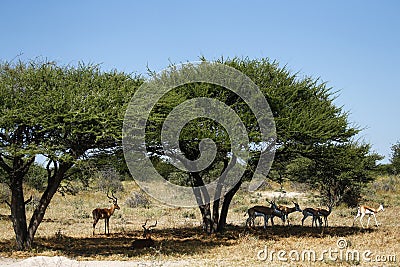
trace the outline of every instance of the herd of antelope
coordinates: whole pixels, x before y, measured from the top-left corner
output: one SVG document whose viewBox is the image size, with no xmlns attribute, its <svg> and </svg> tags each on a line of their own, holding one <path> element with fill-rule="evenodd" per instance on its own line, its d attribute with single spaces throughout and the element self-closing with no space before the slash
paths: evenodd
<svg viewBox="0 0 400 267">
<path fill-rule="evenodd" d="M 285 226 L 286 221 L 288 225 L 290 225 L 289 214 L 296 212 L 300 212 L 304 215 L 301 221 L 304 227 L 304 222 L 307 217 L 312 217 L 312 227 L 317 227 L 317 221 L 320 227 L 324 226 L 328 228 L 328 216 L 331 214 L 334 203 L 332 202 L 328 205 L 328 209 L 316 208 L 309 208 L 301 209 L 298 203 L 292 201 L 295 207 L 289 207 L 282 205 L 277 205 L 273 200 L 268 202 L 272 205 L 269 207 L 259 205 L 249 208 L 246 213 L 248 217 L 246 221 L 246 227 L 255 226 L 255 218 L 259 216 L 264 217 L 264 229 L 268 225 L 268 221 L 271 220 L 272 227 L 274 224 L 273 217 L 279 217 Z M 105 219 L 105 234 L 109 234 L 109 223 L 110 217 L 114 214 L 115 210 L 119 210 L 118 199 L 113 195 L 109 196 L 107 192 L 107 196 L 111 201 L 113 205 L 109 208 L 97 208 L 92 211 L 93 219 L 93 236 L 95 233 L 95 229 L 96 225 L 100 219 Z M 361 226 L 365 228 L 362 221 L 365 215 L 368 215 L 367 228 L 369 224 L 371 216 L 374 216 L 376 227 L 378 224 L 375 214 L 384 210 L 383 205 L 381 205 L 376 209 L 369 206 L 361 205 L 363 206 L 358 207 L 357 214 L 354 219 L 353 226 L 358 218 L 359 218 Z M 151 228 L 156 227 L 157 221 L 152 225 L 146 227 L 148 219 L 142 227 L 144 229 L 143 238 L 135 240 L 132 244 L 132 249 L 138 249 L 153 246 L 154 242 L 151 238 Z"/>
<path fill-rule="evenodd" d="M 334 205 L 334 201 L 327 205 L 328 209 L 318 208 L 309 208 L 301 209 L 298 203 L 292 201 L 295 207 L 289 207 L 282 205 L 277 206 L 274 201 L 268 201 L 271 205 L 270 207 L 262 206 L 255 206 L 248 209 L 246 213 L 248 217 L 246 221 L 246 227 L 254 226 L 254 222 L 256 217 L 260 216 L 264 218 L 264 229 L 268 225 L 268 221 L 271 220 L 271 224 L 273 227 L 274 223 L 273 218 L 277 217 L 281 219 L 284 225 L 286 221 L 288 225 L 290 225 L 289 214 L 297 211 L 302 213 L 303 217 L 301 221 L 303 227 L 305 221 L 307 217 L 312 217 L 312 221 L 311 226 L 313 227 L 317 227 L 317 221 L 320 227 L 324 226 L 328 228 L 328 217 L 331 213 Z M 378 228 L 378 224 L 375 214 L 384 210 L 382 203 L 377 209 L 364 205 L 359 206 L 355 217 L 353 221 L 353 227 L 357 219 L 359 218 L 362 228 L 364 228 L 363 219 L 365 215 L 368 215 L 368 219 L 367 226 L 368 227 L 370 222 L 371 216 L 374 217 L 375 223 Z"/>
</svg>

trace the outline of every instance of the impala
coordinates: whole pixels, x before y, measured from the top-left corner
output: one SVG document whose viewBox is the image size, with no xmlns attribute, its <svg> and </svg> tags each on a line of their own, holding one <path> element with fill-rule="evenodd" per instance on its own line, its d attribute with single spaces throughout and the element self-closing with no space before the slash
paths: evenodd
<svg viewBox="0 0 400 267">
<path fill-rule="evenodd" d="M 301 208 L 300 208 L 299 204 L 293 201 L 291 202 L 296 206 L 292 207 L 288 207 L 283 205 L 279 205 L 278 207 L 278 211 L 279 210 L 282 212 L 285 219 L 288 223 L 289 226 L 290 224 L 288 216 L 291 213 L 298 211 L 298 212 L 302 212 Z"/>
<path fill-rule="evenodd" d="M 358 206 L 357 214 L 354 219 L 353 223 L 353 227 L 354 225 L 358 217 L 359 218 L 360 216 L 360 223 L 363 229 L 364 227 L 364 226 L 362 222 L 363 217 L 366 215 L 368 215 L 368 217 L 367 228 L 369 225 L 371 215 L 374 217 L 376 225 L 378 228 L 378 223 L 376 219 L 375 213 L 377 213 L 381 211 L 384 211 L 384 208 L 382 204 L 377 208 L 379 209 L 375 209 L 371 207 L 363 205 L 359 207 Z"/>
<path fill-rule="evenodd" d="M 283 225 L 285 225 L 285 216 L 284 212 L 277 207 L 278 208 L 274 209 L 271 215 L 266 215 L 267 220 L 267 224 L 268 224 L 268 220 L 271 219 L 271 224 L 274 225 L 273 217 L 277 217 L 281 218 Z"/>
<path fill-rule="evenodd" d="M 156 227 L 157 225 L 157 220 L 154 225 L 151 225 L 146 228 L 146 225 L 148 220 L 146 220 L 144 225 L 142 225 L 143 230 L 144 228 L 143 235 L 143 239 L 136 239 L 132 244 L 131 248 L 134 249 L 141 249 L 147 247 L 153 247 L 155 244 L 151 237 L 151 230 L 149 229 Z"/>
<path fill-rule="evenodd" d="M 107 191 L 107 197 L 111 200 L 113 204 L 110 208 L 97 208 L 92 211 L 93 219 L 94 220 L 93 225 L 93 236 L 95 233 L 95 227 L 97 223 L 100 219 L 104 219 L 105 221 L 105 234 L 109 233 L 109 220 L 112 215 L 113 215 L 115 210 L 117 209 L 119 210 L 120 208 L 117 203 L 117 199 L 112 192 L 112 197 L 109 196 Z"/>
<path fill-rule="evenodd" d="M 318 220 L 320 228 L 322 225 L 322 220 L 318 211 L 318 209 L 311 208 L 307 208 L 302 210 L 303 217 L 302 220 L 302 226 L 304 225 L 304 221 L 308 216 L 312 216 L 312 227 L 314 226 L 314 222 L 315 222 L 315 226 L 317 226 L 317 218 Z"/>
<path fill-rule="evenodd" d="M 335 204 L 331 203 L 328 206 L 328 210 L 320 208 L 317 208 L 318 214 L 324 218 L 324 223 L 325 227 L 328 227 L 328 221 L 327 217 L 331 214 L 333 205 Z"/>
<path fill-rule="evenodd" d="M 251 226 L 252 224 L 254 228 L 254 221 L 256 217 L 260 216 L 264 217 L 264 228 L 265 230 L 267 223 L 268 225 L 268 220 L 270 217 L 277 216 L 277 214 L 282 215 L 280 211 L 278 211 L 275 202 L 269 202 L 271 205 L 271 207 L 259 206 L 255 206 L 251 208 L 248 209 L 247 213 L 249 217 L 247 218 L 246 222 L 246 226 L 252 227 Z M 274 225 L 273 222 L 272 220 L 272 225 Z"/>
</svg>

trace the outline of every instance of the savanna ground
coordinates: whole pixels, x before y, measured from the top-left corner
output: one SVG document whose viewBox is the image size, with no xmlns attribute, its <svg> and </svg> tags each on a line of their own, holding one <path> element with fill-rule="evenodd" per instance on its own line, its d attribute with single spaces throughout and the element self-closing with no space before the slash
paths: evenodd
<svg viewBox="0 0 400 267">
<path fill-rule="evenodd" d="M 272 185 L 252 194 L 242 190 L 234 198 L 228 215 L 226 231 L 222 234 L 208 236 L 202 232 L 200 212 L 195 208 L 175 208 L 164 206 L 154 201 L 147 207 L 130 208 L 126 201 L 133 193 L 139 190 L 133 182 L 124 182 L 124 191 L 117 194 L 121 209 L 116 211 L 110 222 L 110 235 L 104 235 L 104 223 L 101 219 L 97 225 L 95 237 L 92 233 L 92 224 L 91 211 L 97 207 L 109 207 L 110 203 L 104 193 L 91 191 L 83 191 L 74 196 L 57 194 L 52 201 L 36 235 L 34 249 L 22 252 L 15 250 L 14 232 L 9 217 L 10 212 L 5 203 L 0 205 L 0 265 L 21 263 L 22 259 L 35 256 L 62 256 L 79 261 L 82 267 L 89 261 L 106 261 L 104 265 L 111 265 L 111 261 L 123 261 L 126 266 L 176 265 L 199 266 L 320 266 L 352 265 L 367 266 L 400 266 L 400 242 L 398 217 L 400 213 L 400 177 L 380 177 L 365 192 L 363 202 L 377 208 L 380 203 L 385 203 L 385 211 L 376 215 L 380 226 L 376 228 L 372 217 L 369 229 L 361 229 L 359 222 L 352 228 L 353 218 L 357 210 L 341 206 L 335 208 L 329 218 L 329 228 L 311 228 L 311 217 L 307 218 L 304 228 L 301 224 L 302 215 L 298 212 L 289 215 L 293 226 L 283 226 L 281 220 L 275 217 L 275 226 L 263 230 L 261 218 L 256 218 L 256 229 L 246 229 L 244 215 L 247 208 L 257 204 L 267 205 L 266 198 L 271 199 L 273 195 L 278 203 L 293 206 L 290 200 L 297 200 L 302 208 L 319 206 L 319 201 L 315 193 L 299 185 L 286 184 L 286 194 L 277 192 L 278 186 Z M 132 249 L 131 244 L 136 239 L 142 238 L 142 225 L 148 218 L 151 223 L 159 221 L 151 236 L 156 243 L 155 248 Z M 316 260 L 308 258 L 315 251 Z M 25 195 L 33 194 L 39 196 L 37 192 L 31 191 Z M 356 258 L 353 253 L 359 253 L 360 259 Z M 339 248 L 344 243 L 347 247 Z M 30 207 L 28 214 L 33 211 Z M 295 192 L 302 194 L 289 194 Z"/>
</svg>

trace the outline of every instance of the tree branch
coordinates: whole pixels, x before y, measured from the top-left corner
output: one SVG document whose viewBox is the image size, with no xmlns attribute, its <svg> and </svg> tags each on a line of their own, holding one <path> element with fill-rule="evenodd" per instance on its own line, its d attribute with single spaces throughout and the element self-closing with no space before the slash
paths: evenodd
<svg viewBox="0 0 400 267">
<path fill-rule="evenodd" d="M 35 160 L 35 156 L 33 156 L 29 158 L 21 167 L 22 168 L 20 168 L 23 173 L 27 173 L 31 165 Z"/>
<path fill-rule="evenodd" d="M 6 171 L 8 173 L 9 173 L 13 170 L 12 169 L 5 161 L 4 162 L 3 155 L 0 155 L 0 167 Z"/>
<path fill-rule="evenodd" d="M 33 198 L 32 194 L 29 199 L 24 202 L 24 205 L 26 205 L 30 202 L 31 202 Z"/>
</svg>

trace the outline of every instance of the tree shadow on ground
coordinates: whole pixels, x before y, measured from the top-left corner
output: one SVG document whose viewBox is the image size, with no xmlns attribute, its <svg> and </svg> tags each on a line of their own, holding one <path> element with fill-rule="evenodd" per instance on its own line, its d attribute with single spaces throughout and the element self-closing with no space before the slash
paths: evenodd
<svg viewBox="0 0 400 267">
<path fill-rule="evenodd" d="M 284 238 L 297 237 L 309 237 L 322 238 L 328 236 L 338 236 L 343 237 L 353 235 L 362 232 L 371 232 L 375 230 L 371 228 L 364 229 L 342 226 L 338 227 L 318 228 L 295 226 L 282 226 L 276 225 L 263 230 L 263 226 L 249 229 L 242 226 L 231 225 L 227 225 L 226 230 L 222 233 L 214 235 L 208 235 L 202 232 L 201 227 L 189 227 L 177 228 L 155 229 L 152 235 L 155 244 L 155 248 L 133 249 L 131 244 L 134 240 L 142 238 L 142 231 L 132 231 L 128 233 L 114 233 L 109 235 L 99 234 L 88 237 L 70 237 L 59 234 L 52 237 L 35 239 L 34 247 L 31 252 L 36 255 L 48 251 L 56 251 L 56 254 L 72 257 L 95 258 L 98 256 L 106 257 L 116 255 L 128 258 L 138 256 L 144 256 L 155 257 L 158 252 L 162 249 L 162 254 L 171 256 L 188 255 L 200 255 L 209 249 L 214 247 L 235 245 L 241 242 L 240 237 L 244 235 L 253 235 L 262 240 L 276 240 Z M 15 240 L 6 240 L 0 242 L 0 252 L 11 254 L 15 251 Z"/>
<path fill-rule="evenodd" d="M 133 249 L 132 242 L 137 239 L 142 239 L 143 231 L 131 231 L 128 233 L 97 234 L 90 237 L 71 237 L 60 234 L 50 237 L 45 238 L 41 237 L 35 238 L 34 245 L 31 251 L 37 254 L 47 251 L 55 251 L 60 255 L 64 255 L 72 257 L 88 257 L 93 258 L 99 255 L 103 257 L 114 255 L 119 255 L 125 257 L 132 257 L 146 255 L 154 255 L 162 246 L 162 251 L 163 255 L 184 255 L 201 254 L 209 248 L 221 246 L 228 246 L 236 244 L 237 235 L 228 234 L 226 235 L 210 235 L 204 234 L 200 228 L 186 227 L 180 228 L 155 229 L 152 234 L 152 238 L 155 242 L 155 248 Z M 15 252 L 15 240 L 0 241 L 0 252 L 4 252 L 8 254 Z"/>
<path fill-rule="evenodd" d="M 308 237 L 323 238 L 328 236 L 333 237 L 343 237 L 355 235 L 361 233 L 370 233 L 376 230 L 373 228 L 367 228 L 365 229 L 357 227 L 342 226 L 324 227 L 319 227 L 301 226 L 297 225 L 293 226 L 288 226 L 276 225 L 273 227 L 267 227 L 265 230 L 263 227 L 249 228 L 245 228 L 244 231 L 250 234 L 257 235 L 261 239 L 276 240 L 284 238 L 301 237 Z"/>
</svg>

